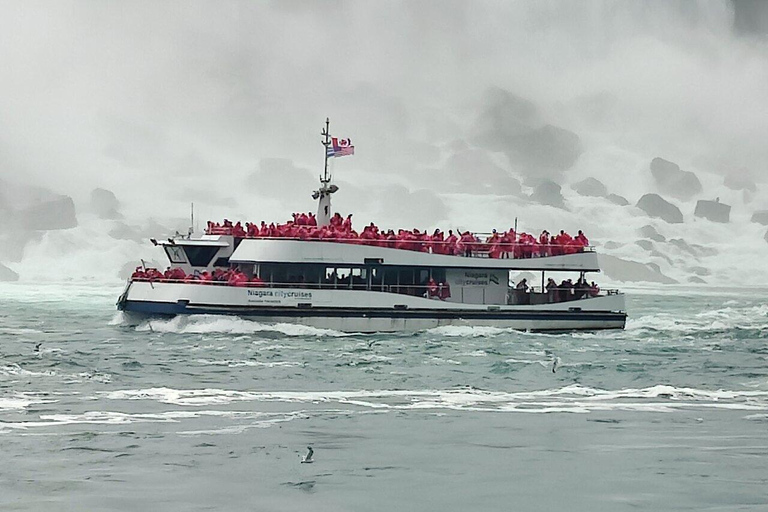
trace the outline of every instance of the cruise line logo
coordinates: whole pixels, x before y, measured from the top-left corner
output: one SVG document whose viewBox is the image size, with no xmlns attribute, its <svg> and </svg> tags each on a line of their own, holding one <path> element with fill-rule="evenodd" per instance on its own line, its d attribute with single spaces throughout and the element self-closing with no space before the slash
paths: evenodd
<svg viewBox="0 0 768 512">
<path fill-rule="evenodd" d="M 288 299 L 312 299 L 312 291 L 295 291 L 273 290 L 255 290 L 249 289 L 247 292 L 248 297 L 263 298 Z"/>
</svg>

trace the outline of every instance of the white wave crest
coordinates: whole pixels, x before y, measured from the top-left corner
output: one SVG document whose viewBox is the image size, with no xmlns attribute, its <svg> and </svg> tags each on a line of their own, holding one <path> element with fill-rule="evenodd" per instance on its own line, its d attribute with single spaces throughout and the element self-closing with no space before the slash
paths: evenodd
<svg viewBox="0 0 768 512">
<path fill-rule="evenodd" d="M 635 330 L 649 330 L 681 332 L 721 331 L 736 328 L 768 329 L 768 304 L 761 304 L 748 307 L 739 308 L 730 306 L 718 309 L 704 311 L 688 316 L 677 316 L 667 313 L 661 313 L 634 318 L 630 316 L 627 322 L 626 329 L 630 331 Z"/>
<path fill-rule="evenodd" d="M 442 390 L 321 391 L 313 392 L 267 392 L 223 390 L 219 389 L 181 390 L 161 388 L 116 391 L 106 394 L 107 398 L 115 400 L 149 400 L 184 406 L 196 406 L 224 404 L 240 401 L 262 402 L 325 403 L 329 402 L 375 409 L 445 409 L 487 411 L 528 412 L 588 412 L 614 410 L 628 410 L 666 412 L 688 408 L 713 408 L 758 411 L 768 411 L 768 391 L 746 390 L 706 390 L 671 386 L 662 384 L 644 388 L 632 388 L 616 390 L 604 390 L 577 385 L 566 386 L 561 388 L 519 392 L 493 392 L 474 389 Z"/>
<path fill-rule="evenodd" d="M 348 336 L 348 334 L 329 329 L 321 329 L 298 324 L 279 323 L 275 324 L 266 324 L 237 317 L 210 315 L 194 315 L 192 316 L 177 316 L 171 319 L 157 319 L 145 321 L 136 327 L 136 331 L 150 331 L 164 333 L 189 334 L 213 334 L 217 333 L 234 334 L 250 334 L 270 332 L 280 333 L 289 336 L 324 337 L 339 337 Z"/>
</svg>

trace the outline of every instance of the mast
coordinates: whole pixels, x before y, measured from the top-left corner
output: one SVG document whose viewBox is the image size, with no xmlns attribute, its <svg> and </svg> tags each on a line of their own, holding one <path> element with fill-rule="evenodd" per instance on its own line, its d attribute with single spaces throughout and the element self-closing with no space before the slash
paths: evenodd
<svg viewBox="0 0 768 512">
<path fill-rule="evenodd" d="M 338 190 L 337 186 L 329 183 L 332 179 L 328 172 L 329 149 L 332 143 L 329 128 L 329 118 L 326 118 L 325 128 L 321 131 L 321 135 L 325 138 L 320 142 L 324 145 L 325 150 L 324 171 L 320 178 L 321 187 L 313 193 L 312 198 L 318 200 L 317 226 L 325 226 L 330 224 L 331 212 L 331 195 Z"/>
</svg>

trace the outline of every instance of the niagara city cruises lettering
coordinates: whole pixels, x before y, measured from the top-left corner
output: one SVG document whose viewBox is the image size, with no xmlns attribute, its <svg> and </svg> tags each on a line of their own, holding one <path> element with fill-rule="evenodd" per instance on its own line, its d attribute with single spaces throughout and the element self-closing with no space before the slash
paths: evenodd
<svg viewBox="0 0 768 512">
<path fill-rule="evenodd" d="M 296 291 L 274 290 L 257 290 L 249 289 L 247 292 L 249 302 L 265 302 L 278 303 L 285 299 L 312 299 L 313 294 L 309 291 Z"/>
<path fill-rule="evenodd" d="M 495 274 L 487 272 L 468 271 L 464 273 L 464 277 L 459 284 L 467 286 L 487 286 L 491 284 L 499 285 L 500 280 Z"/>
</svg>

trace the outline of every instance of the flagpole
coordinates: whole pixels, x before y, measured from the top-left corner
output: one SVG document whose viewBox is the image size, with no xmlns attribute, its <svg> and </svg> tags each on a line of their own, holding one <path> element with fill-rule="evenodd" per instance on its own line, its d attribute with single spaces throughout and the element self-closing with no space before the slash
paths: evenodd
<svg viewBox="0 0 768 512">
<path fill-rule="evenodd" d="M 322 179 L 321 177 L 321 182 L 325 184 L 329 182 L 328 173 L 328 149 L 330 145 L 329 120 L 329 118 L 326 118 L 326 124 L 325 128 L 321 133 L 326 139 L 322 142 L 325 148 L 325 155 L 324 174 Z"/>
</svg>

